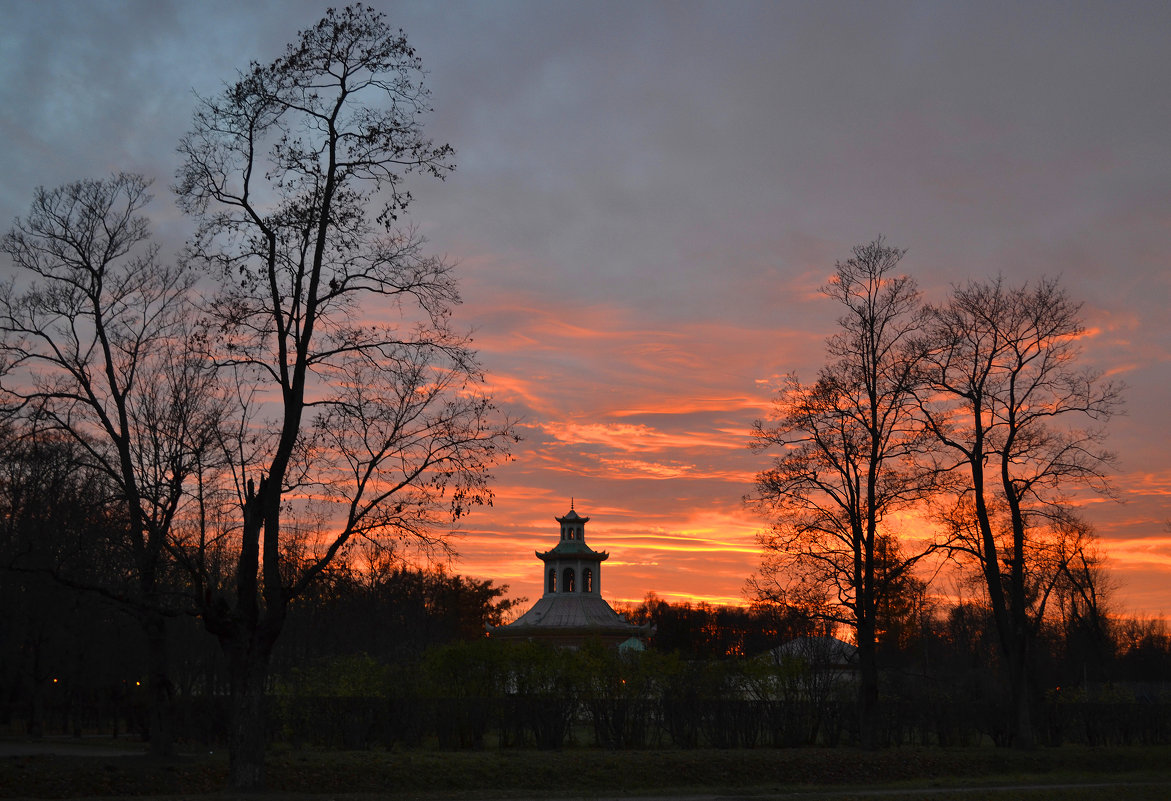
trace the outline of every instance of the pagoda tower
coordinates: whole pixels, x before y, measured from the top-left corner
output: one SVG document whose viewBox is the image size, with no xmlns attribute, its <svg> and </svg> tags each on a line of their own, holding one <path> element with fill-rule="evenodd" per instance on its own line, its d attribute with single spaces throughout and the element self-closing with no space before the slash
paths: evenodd
<svg viewBox="0 0 1171 801">
<path fill-rule="evenodd" d="M 560 539 L 549 551 L 534 553 L 542 563 L 543 595 L 528 611 L 512 623 L 488 629 L 491 638 L 538 640 L 569 647 L 577 647 L 592 639 L 617 646 L 634 638 L 636 644 L 653 633 L 650 625 L 639 626 L 618 615 L 601 596 L 601 565 L 609 556 L 608 552 L 592 550 L 585 542 L 585 525 L 591 518 L 578 515 L 571 502 L 571 510 L 563 516 L 554 519 L 560 524 Z"/>
</svg>

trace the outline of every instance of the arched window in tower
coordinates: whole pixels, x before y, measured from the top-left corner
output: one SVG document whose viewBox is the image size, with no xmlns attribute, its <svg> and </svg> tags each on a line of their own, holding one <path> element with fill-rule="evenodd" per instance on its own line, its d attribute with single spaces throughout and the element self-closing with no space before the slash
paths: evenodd
<svg viewBox="0 0 1171 801">
<path fill-rule="evenodd" d="M 563 577 L 563 592 L 575 592 L 575 572 L 573 568 L 566 568 Z"/>
<path fill-rule="evenodd" d="M 547 591 L 551 593 L 556 592 L 557 577 L 557 573 L 555 568 L 549 570 L 548 579 L 548 586 Z"/>
<path fill-rule="evenodd" d="M 582 575 L 583 581 L 583 592 L 587 593 L 591 593 L 594 591 L 593 584 L 593 571 L 589 568 L 585 568 Z"/>
</svg>

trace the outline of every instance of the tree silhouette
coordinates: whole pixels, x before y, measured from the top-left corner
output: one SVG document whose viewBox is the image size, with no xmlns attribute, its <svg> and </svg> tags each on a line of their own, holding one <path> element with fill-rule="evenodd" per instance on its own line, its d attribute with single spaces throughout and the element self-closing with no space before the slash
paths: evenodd
<svg viewBox="0 0 1171 801">
<path fill-rule="evenodd" d="M 450 265 L 424 254 L 416 232 L 395 226 L 411 198 L 402 181 L 408 171 L 441 178 L 451 169 L 451 148 L 425 139 L 419 119 L 428 109 L 420 61 L 401 33 L 369 7 L 353 6 L 328 13 L 270 64 L 254 64 L 218 97 L 203 99 L 183 144 L 177 190 L 183 207 L 201 222 L 189 248 L 190 259 L 219 275 L 222 289 L 208 307 L 211 358 L 235 385 L 240 407 L 230 453 L 240 512 L 239 547 L 233 581 L 220 586 L 191 558 L 203 598 L 205 624 L 220 640 L 230 663 L 233 699 L 229 781 L 240 790 L 264 784 L 262 703 L 267 666 L 291 602 L 311 585 L 335 558 L 359 539 L 376 542 L 411 536 L 443 548 L 442 526 L 491 498 L 486 471 L 504 455 L 507 429 L 480 388 L 481 374 L 466 337 L 451 328 L 448 317 L 459 298 Z"/>
<path fill-rule="evenodd" d="M 1078 486 L 1106 492 L 1105 473 L 1112 456 L 1101 449 L 1102 425 L 1119 409 L 1121 387 L 1095 372 L 1078 367 L 1079 340 L 1085 333 L 1079 309 L 1055 280 L 1043 280 L 1031 286 L 1010 287 L 1000 278 L 988 283 L 973 283 L 955 290 L 948 302 L 930 310 L 931 322 L 921 343 L 923 379 L 919 389 L 920 415 L 935 442 L 936 467 L 958 479 L 954 505 L 945 516 L 956 534 L 955 544 L 979 564 L 1008 670 L 1011 693 L 1013 743 L 1026 748 L 1034 744 L 1031 684 L 1028 669 L 1030 654 L 1050 594 L 1060 578 L 1071 579 L 1088 530 L 1070 511 L 1070 489 Z"/>
<path fill-rule="evenodd" d="M 830 359 L 810 386 L 789 375 L 776 400 L 772 420 L 755 423 L 753 448 L 782 450 L 770 468 L 758 474 L 751 502 L 775 523 L 759 540 L 765 554 L 752 586 L 758 597 L 805 606 L 854 630 L 859 650 L 859 716 L 863 744 L 874 745 L 873 713 L 878 699 L 876 644 L 878 616 L 884 596 L 900 587 L 907 571 L 927 552 L 902 554 L 890 532 L 889 514 L 920 502 L 930 487 L 932 477 L 909 464 L 923 431 L 913 416 L 916 363 L 910 346 L 922 323 L 918 291 L 910 278 L 894 274 L 905 251 L 886 246 L 881 238 L 854 248 L 852 258 L 840 263 L 823 293 L 844 307 L 839 331 L 826 342 Z"/>
<path fill-rule="evenodd" d="M 173 525 L 186 500 L 185 491 L 196 470 L 200 452 L 216 443 L 220 408 L 210 370 L 198 356 L 188 295 L 195 278 L 187 267 L 160 263 L 142 210 L 150 200 L 147 181 L 135 174 L 119 173 L 105 179 L 79 181 L 53 190 L 37 189 L 30 213 L 7 233 L 0 246 L 11 257 L 20 274 L 0 294 L 0 397 L 22 432 L 29 437 L 56 436 L 74 444 L 82 467 L 100 474 L 108 484 L 121 528 L 114 547 L 126 554 L 133 582 L 117 582 L 119 571 L 87 584 L 127 606 L 141 621 L 148 643 L 154 716 L 151 729 L 151 750 L 162 755 L 171 751 L 166 617 L 179 609 L 167 577 Z"/>
</svg>

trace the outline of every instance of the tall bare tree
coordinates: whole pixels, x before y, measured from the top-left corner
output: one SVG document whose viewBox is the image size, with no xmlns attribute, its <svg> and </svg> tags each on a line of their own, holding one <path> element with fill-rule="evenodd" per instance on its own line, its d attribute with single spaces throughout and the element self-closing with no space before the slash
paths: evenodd
<svg viewBox="0 0 1171 801">
<path fill-rule="evenodd" d="M 147 182 L 141 176 L 121 173 L 102 180 L 83 180 L 53 190 L 37 189 L 30 213 L 4 236 L 0 248 L 11 257 L 18 273 L 0 294 L 0 396 L 25 432 L 64 438 L 76 444 L 85 468 L 102 474 L 113 489 L 110 499 L 124 523 L 120 543 L 134 577 L 132 586 L 94 586 L 134 610 L 145 629 L 150 660 L 148 673 L 153 702 L 151 751 L 168 754 L 171 749 L 170 695 L 165 621 L 179 609 L 167 580 L 170 528 L 183 505 L 198 451 L 214 441 L 219 410 L 210 372 L 193 349 L 190 291 L 194 281 L 189 269 L 160 262 L 142 211 L 150 199 Z"/>
<path fill-rule="evenodd" d="M 423 254 L 418 235 L 395 225 L 411 199 L 402 180 L 408 171 L 441 178 L 452 168 L 450 146 L 432 144 L 422 133 L 421 118 L 429 109 L 420 60 L 403 35 L 372 9 L 354 6 L 328 13 L 269 64 L 255 63 L 218 97 L 203 99 L 180 149 L 184 159 L 176 187 L 183 207 L 201 221 L 189 257 L 220 275 L 223 289 L 210 304 L 212 358 L 236 385 L 240 404 L 231 454 L 239 505 L 239 547 L 232 582 L 223 586 L 199 571 L 206 627 L 219 638 L 230 664 L 233 697 L 229 779 L 235 788 L 257 788 L 264 782 L 262 701 L 270 656 L 291 603 L 356 539 L 382 542 L 411 537 L 442 545 L 444 528 L 474 505 L 491 501 L 487 470 L 505 454 L 508 430 L 481 389 L 481 374 L 466 336 L 452 329 L 448 317 L 459 299 L 450 265 Z"/>
<path fill-rule="evenodd" d="M 930 310 L 931 320 L 922 351 L 921 415 L 936 444 L 937 467 L 961 480 L 947 517 L 957 534 L 956 544 L 978 563 L 994 618 L 1010 682 L 1012 742 L 1029 748 L 1035 741 L 1032 719 L 1033 696 L 1028 669 L 1031 647 L 1053 585 L 1063 572 L 1074 576 L 1071 558 L 1085 549 L 1069 544 L 1085 537 L 1085 527 L 1070 514 L 1071 491 L 1078 487 L 1106 493 L 1105 474 L 1113 457 L 1102 448 L 1103 424 L 1119 409 L 1121 386 L 1077 364 L 1084 330 L 1079 308 L 1054 279 L 1014 288 L 999 279 L 956 289 L 948 302 Z"/>
<path fill-rule="evenodd" d="M 839 332 L 827 340 L 829 360 L 811 386 L 790 375 L 775 402 L 773 418 L 755 423 L 753 448 L 782 450 L 770 467 L 758 474 L 752 502 L 775 523 L 759 540 L 765 554 L 753 585 L 758 596 L 810 606 L 854 630 L 859 650 L 859 730 L 866 746 L 874 745 L 873 715 L 878 696 L 876 645 L 878 611 L 884 595 L 902 585 L 901 579 L 929 549 L 905 554 L 890 527 L 890 514 L 918 503 L 930 487 L 930 477 L 910 464 L 921 430 L 914 417 L 913 383 L 918 373 L 910 345 L 923 320 L 915 282 L 895 272 L 905 251 L 887 246 L 881 238 L 853 249 L 851 258 L 840 263 L 823 293 L 843 306 Z"/>
</svg>

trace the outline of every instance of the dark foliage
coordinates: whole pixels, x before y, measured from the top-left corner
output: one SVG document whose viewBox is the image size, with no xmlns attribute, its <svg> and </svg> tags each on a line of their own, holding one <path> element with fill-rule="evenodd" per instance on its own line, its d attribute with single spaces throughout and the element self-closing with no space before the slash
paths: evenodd
<svg viewBox="0 0 1171 801">
<path fill-rule="evenodd" d="M 339 566 L 291 608 L 285 636 L 274 654 L 274 670 L 279 676 L 291 668 L 326 659 L 363 653 L 386 664 L 415 661 L 427 648 L 482 637 L 487 625 L 499 625 L 518 601 L 504 597 L 509 587 L 448 572 L 441 568 L 424 569 L 387 562 L 363 572 L 345 564 Z"/>
<path fill-rule="evenodd" d="M 713 605 L 705 603 L 669 603 L 651 593 L 638 605 L 617 607 L 618 611 L 637 624 L 651 623 L 655 628 L 653 647 L 660 651 L 679 654 L 692 659 L 718 659 L 756 655 L 779 643 L 814 631 L 816 624 L 799 609 L 772 604 L 760 604 L 747 607 Z"/>
</svg>

